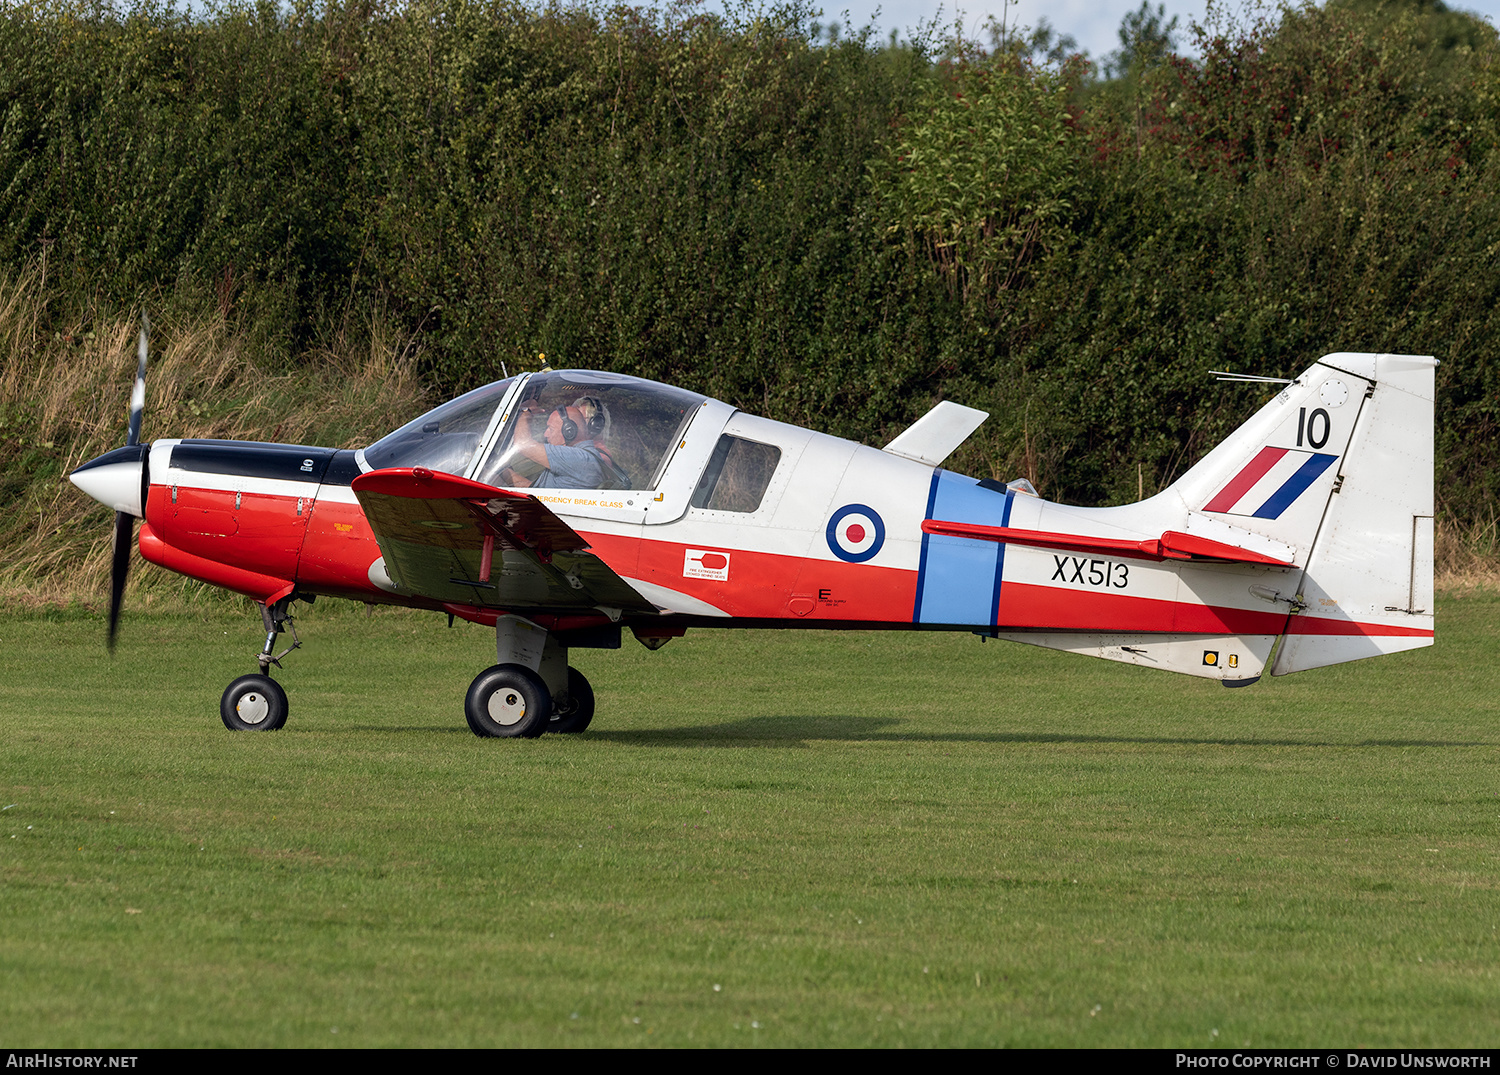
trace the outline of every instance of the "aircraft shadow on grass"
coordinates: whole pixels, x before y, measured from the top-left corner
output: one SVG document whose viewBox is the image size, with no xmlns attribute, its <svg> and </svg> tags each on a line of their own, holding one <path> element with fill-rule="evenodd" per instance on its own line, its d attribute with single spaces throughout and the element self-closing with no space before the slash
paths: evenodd
<svg viewBox="0 0 1500 1075">
<path fill-rule="evenodd" d="M 759 717 L 699 727 L 593 731 L 587 738 L 612 742 L 645 745 L 715 747 L 804 745 L 811 741 L 968 743 L 985 744 L 1096 744 L 1249 747 L 1365 748 L 1456 747 L 1494 746 L 1490 742 L 1404 739 L 1366 740 L 1346 742 L 1284 738 L 1222 737 L 1120 736 L 1038 732 L 924 732 L 899 719 L 850 716 L 816 717 Z"/>
<path fill-rule="evenodd" d="M 1108 744 L 1245 747 L 1370 748 L 1453 747 L 1495 746 L 1494 742 L 1423 739 L 1371 739 L 1348 742 L 1309 739 L 1244 737 L 1134 736 L 1017 731 L 975 732 L 922 731 L 919 722 L 898 718 L 849 715 L 782 715 L 753 717 L 713 724 L 665 728 L 592 730 L 582 737 L 586 740 L 646 746 L 732 747 L 783 747 L 816 741 L 1029 744 Z M 393 732 L 465 731 L 453 726 L 416 726 L 390 727 L 366 726 L 355 730 Z"/>
</svg>

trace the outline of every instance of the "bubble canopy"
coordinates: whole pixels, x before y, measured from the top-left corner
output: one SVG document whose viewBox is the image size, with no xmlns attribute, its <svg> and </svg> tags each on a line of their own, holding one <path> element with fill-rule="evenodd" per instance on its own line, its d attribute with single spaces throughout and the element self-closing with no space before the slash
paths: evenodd
<svg viewBox="0 0 1500 1075">
<path fill-rule="evenodd" d="M 364 452 L 365 464 L 372 468 L 421 466 L 470 477 L 487 484 L 513 488 L 544 487 L 655 489 L 674 447 L 707 397 L 644 379 L 604 372 L 560 370 L 508 378 L 477 389 L 440 406 L 371 445 Z"/>
</svg>

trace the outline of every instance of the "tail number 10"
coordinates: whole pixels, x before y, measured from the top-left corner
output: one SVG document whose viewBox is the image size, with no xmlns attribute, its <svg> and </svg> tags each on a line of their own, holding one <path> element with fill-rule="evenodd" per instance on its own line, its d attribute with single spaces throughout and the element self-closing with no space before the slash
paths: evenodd
<svg viewBox="0 0 1500 1075">
<path fill-rule="evenodd" d="M 1299 421 L 1297 439 L 1297 447 L 1302 447 L 1304 443 L 1304 434 L 1308 445 L 1314 449 L 1321 449 L 1328 441 L 1331 429 L 1331 419 L 1328 411 L 1323 408 L 1315 408 L 1309 416 L 1306 407 L 1299 409 Z"/>
</svg>

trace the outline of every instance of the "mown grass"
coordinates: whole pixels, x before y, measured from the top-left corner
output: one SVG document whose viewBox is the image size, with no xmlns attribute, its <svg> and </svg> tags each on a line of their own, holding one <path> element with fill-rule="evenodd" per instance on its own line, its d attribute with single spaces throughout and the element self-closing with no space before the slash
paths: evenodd
<svg viewBox="0 0 1500 1075">
<path fill-rule="evenodd" d="M 598 690 L 600 714 L 589 734 L 522 742 L 476 741 L 461 721 L 462 690 L 493 654 L 491 633 L 426 616 L 321 603 L 300 622 L 307 643 L 283 676 L 294 710 L 282 733 L 230 735 L 215 716 L 222 685 L 251 666 L 257 618 L 209 605 L 189 613 L 127 615 L 116 660 L 105 659 L 97 618 L 78 612 L 0 618 L 0 723 L 7 743 L 0 771 L 1 966 L 0 1035 L 16 1046 L 779 1045 L 1484 1045 L 1500 1034 L 1496 639 L 1500 598 L 1477 592 L 1443 600 L 1435 649 L 1226 691 L 1211 684 L 966 636 L 695 632 L 660 651 L 574 652 Z"/>
</svg>

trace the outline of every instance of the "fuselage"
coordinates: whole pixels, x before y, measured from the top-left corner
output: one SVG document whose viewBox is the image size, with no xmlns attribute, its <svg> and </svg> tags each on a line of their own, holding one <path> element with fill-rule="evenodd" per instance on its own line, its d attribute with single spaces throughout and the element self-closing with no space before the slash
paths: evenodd
<svg viewBox="0 0 1500 1075">
<path fill-rule="evenodd" d="M 723 408 L 717 415 L 705 409 L 682 439 L 656 490 L 527 490 L 589 540 L 591 550 L 659 609 L 695 622 L 757 626 L 933 627 L 974 630 L 1033 629 L 1255 633 L 1280 626 L 1277 614 L 1242 601 L 1182 601 L 1180 566 L 924 534 L 923 521 L 937 519 L 1039 530 L 1133 534 L 1117 510 L 1069 509 L 856 443 Z M 268 602 L 292 592 L 437 608 L 453 608 L 400 592 L 384 573 L 380 548 L 349 483 L 361 471 L 356 453 L 303 446 L 161 439 L 153 444 L 140 550 L 149 561 Z M 776 448 L 781 454 L 753 512 L 691 506 L 683 490 L 699 481 L 704 461 L 691 442 L 715 444 L 722 435 Z M 1264 576 L 1268 568 L 1242 568 L 1247 575 Z"/>
</svg>

